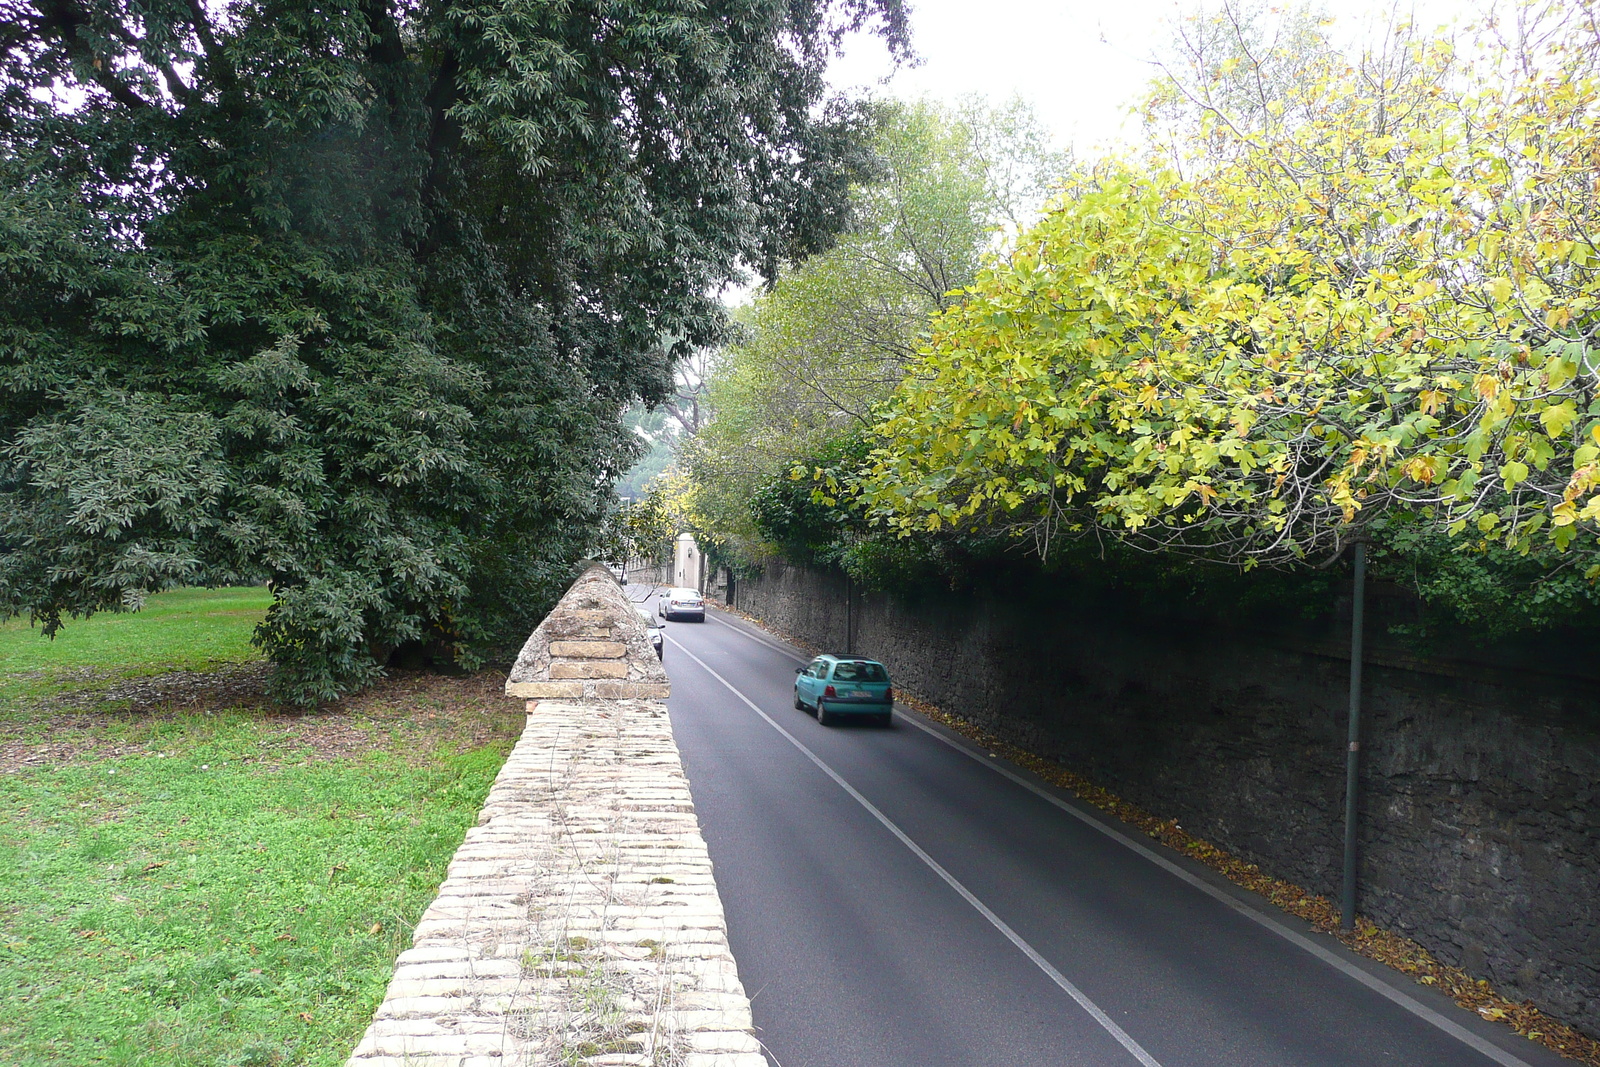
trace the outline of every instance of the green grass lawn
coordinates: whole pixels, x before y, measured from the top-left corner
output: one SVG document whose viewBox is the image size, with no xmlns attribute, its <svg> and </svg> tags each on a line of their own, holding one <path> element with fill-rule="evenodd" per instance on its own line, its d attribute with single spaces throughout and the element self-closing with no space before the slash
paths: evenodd
<svg viewBox="0 0 1600 1067">
<path fill-rule="evenodd" d="M 133 613 L 102 613 L 83 620 L 69 620 L 52 640 L 23 618 L 0 623 L 0 700 L 41 695 L 84 684 L 86 678 L 104 681 L 183 670 L 201 670 L 261 658 L 249 641 L 272 599 L 266 588 L 180 589 L 150 597 L 143 609 Z"/>
<path fill-rule="evenodd" d="M 88 1064 L 213 1067 L 341 1064 L 362 1034 L 402 949 L 520 727 L 520 709 L 497 696 L 498 678 L 443 679 L 417 675 L 315 713 L 210 706 L 130 712 L 35 710 L 20 702 L 0 743 L 0 920 L 0 1065 Z M 67 671 L 91 665 L 111 677 L 251 659 L 248 635 L 266 602 L 259 590 L 170 593 L 151 602 L 160 612 L 92 620 L 42 654 L 25 628 L 0 631 L 3 670 Z"/>
</svg>

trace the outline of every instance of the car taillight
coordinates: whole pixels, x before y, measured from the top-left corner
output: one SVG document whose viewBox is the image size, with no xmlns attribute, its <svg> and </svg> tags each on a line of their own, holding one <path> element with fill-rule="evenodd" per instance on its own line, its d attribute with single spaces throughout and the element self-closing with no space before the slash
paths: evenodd
<svg viewBox="0 0 1600 1067">
<path fill-rule="evenodd" d="M 836 688 L 832 685 L 825 686 L 824 695 L 826 697 L 837 697 Z"/>
<path fill-rule="evenodd" d="M 891 686 L 886 690 L 885 697 L 886 701 L 892 703 L 894 699 L 894 692 Z"/>
</svg>

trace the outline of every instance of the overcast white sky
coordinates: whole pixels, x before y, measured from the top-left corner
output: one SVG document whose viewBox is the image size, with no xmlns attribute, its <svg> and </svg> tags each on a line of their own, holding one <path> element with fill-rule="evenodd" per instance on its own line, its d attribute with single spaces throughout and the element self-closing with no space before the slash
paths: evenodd
<svg viewBox="0 0 1600 1067">
<path fill-rule="evenodd" d="M 1055 132 L 1059 141 L 1085 153 L 1122 135 L 1128 111 L 1153 74 L 1147 61 L 1156 47 L 1166 41 L 1181 7 L 1173 0 L 912 0 L 913 40 L 924 65 L 902 71 L 876 92 L 908 98 L 924 95 L 949 100 L 974 91 L 999 102 L 1019 93 Z M 1474 0 L 1323 0 L 1323 9 L 1336 19 L 1336 36 L 1358 35 L 1376 13 L 1398 7 L 1424 25 L 1448 22 L 1475 9 Z M 838 88 L 872 85 L 891 69 L 885 53 L 873 39 L 853 41 L 844 58 L 836 63 L 832 79 Z M 1195 0 L 1184 0 L 1181 11 L 1193 11 Z M 1130 121 L 1125 130 L 1133 137 L 1138 123 Z"/>
</svg>

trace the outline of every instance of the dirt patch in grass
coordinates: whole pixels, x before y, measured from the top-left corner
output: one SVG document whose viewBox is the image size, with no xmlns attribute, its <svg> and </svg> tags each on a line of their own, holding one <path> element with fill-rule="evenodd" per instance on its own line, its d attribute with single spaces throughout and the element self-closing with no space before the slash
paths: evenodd
<svg viewBox="0 0 1600 1067">
<path fill-rule="evenodd" d="M 81 687 L 31 701 L 28 706 L 39 709 L 80 710 L 104 710 L 111 706 L 137 713 L 186 708 L 227 706 L 236 707 L 263 707 L 271 704 L 264 695 L 270 665 L 264 662 L 249 662 L 229 665 L 210 670 L 182 670 L 129 679 L 82 667 L 72 674 L 81 679 Z M 109 684 L 104 684 L 107 678 L 116 678 Z"/>
<path fill-rule="evenodd" d="M 503 694 L 504 670 L 498 667 L 459 677 L 415 671 L 396 671 L 373 688 L 313 710 L 298 709 L 273 703 L 266 697 L 267 664 L 247 663 L 206 671 L 177 671 L 13 704 L 0 724 L 0 774 L 43 766 L 83 764 L 148 750 L 159 743 L 162 729 L 206 715 L 244 716 L 256 721 L 262 744 L 250 762 L 316 762 L 356 757 L 373 748 L 376 733 L 404 732 L 408 748 L 422 758 L 442 744 L 461 750 L 519 733 L 524 716 L 523 701 L 509 699 Z M 97 680 L 88 670 L 84 684 L 92 687 Z"/>
</svg>

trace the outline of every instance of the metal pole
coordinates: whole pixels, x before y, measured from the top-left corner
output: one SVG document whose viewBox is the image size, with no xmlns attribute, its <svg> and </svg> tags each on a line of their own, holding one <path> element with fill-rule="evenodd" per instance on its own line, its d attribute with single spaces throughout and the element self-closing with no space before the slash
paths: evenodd
<svg viewBox="0 0 1600 1067">
<path fill-rule="evenodd" d="M 853 655 L 853 580 L 847 577 L 846 582 L 846 634 L 845 651 L 846 655 Z"/>
<path fill-rule="evenodd" d="M 1354 570 L 1346 782 L 1343 884 L 1341 925 L 1345 932 L 1353 931 L 1355 925 L 1357 874 L 1357 836 L 1361 693 L 1362 685 L 1365 577 L 1365 542 L 1357 541 L 1354 546 Z"/>
</svg>

